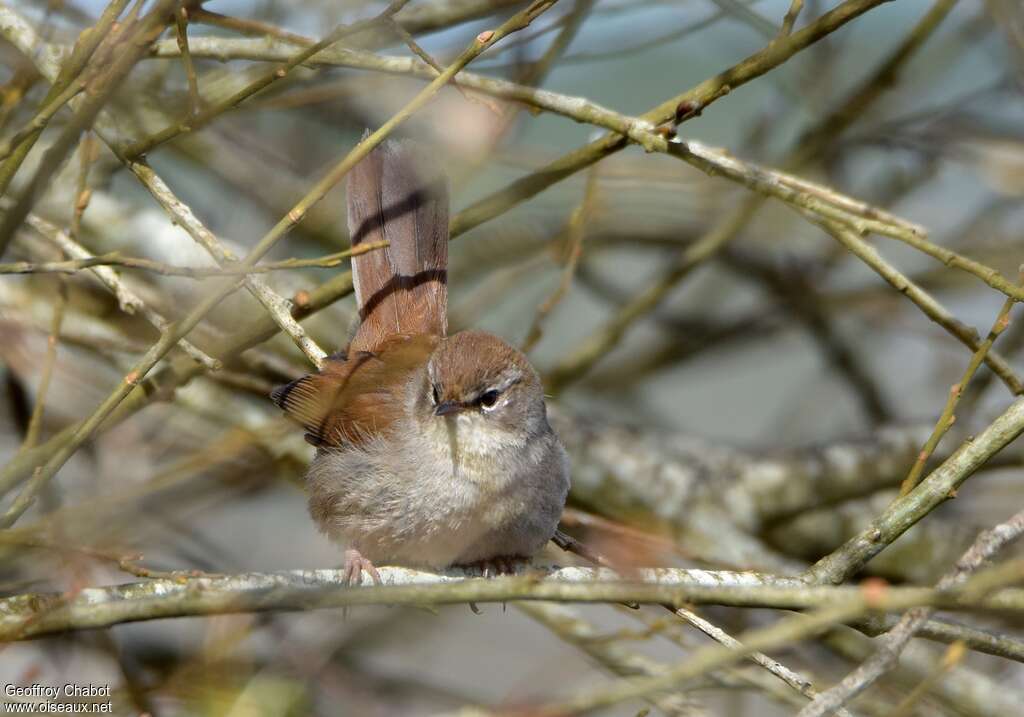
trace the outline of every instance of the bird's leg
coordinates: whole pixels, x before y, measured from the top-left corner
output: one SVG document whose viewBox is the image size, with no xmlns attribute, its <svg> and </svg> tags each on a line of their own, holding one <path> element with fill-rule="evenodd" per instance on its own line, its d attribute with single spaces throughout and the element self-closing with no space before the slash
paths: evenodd
<svg viewBox="0 0 1024 717">
<path fill-rule="evenodd" d="M 529 558 L 521 556 L 496 556 L 491 558 L 468 563 L 456 564 L 451 567 L 469 570 L 479 570 L 482 577 L 489 578 L 504 575 L 514 575 L 519 568 L 527 566 L 531 562 Z M 469 606 L 473 613 L 478 615 L 482 613 L 476 604 L 470 601 Z"/>
<path fill-rule="evenodd" d="M 381 585 L 382 581 L 381 577 L 377 569 L 371 561 L 367 559 L 356 549 L 348 549 L 345 551 L 344 574 L 343 582 L 347 586 L 358 586 L 362 584 L 362 575 L 363 571 L 368 572 L 376 585 Z"/>
<path fill-rule="evenodd" d="M 522 567 L 526 566 L 529 562 L 529 558 L 521 556 L 496 556 L 494 557 L 455 566 L 466 569 L 480 570 L 482 577 L 488 578 L 503 575 L 513 575 Z"/>
</svg>

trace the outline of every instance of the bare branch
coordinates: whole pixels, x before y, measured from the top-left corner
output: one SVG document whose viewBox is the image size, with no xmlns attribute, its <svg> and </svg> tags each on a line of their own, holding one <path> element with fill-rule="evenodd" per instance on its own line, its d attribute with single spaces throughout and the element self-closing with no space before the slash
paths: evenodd
<svg viewBox="0 0 1024 717">
<path fill-rule="evenodd" d="M 480 572 L 455 569 L 439 574 L 404 568 L 380 568 L 382 586 L 376 586 L 368 574 L 361 588 L 346 588 L 343 570 L 315 570 L 195 577 L 187 573 L 146 582 L 77 591 L 63 595 L 26 594 L 0 600 L 0 639 L 13 640 L 68 630 L 103 627 L 126 622 L 160 618 L 274 610 L 301 610 L 377 604 L 406 605 L 503 602 L 522 599 L 591 602 L 670 604 L 721 604 L 742 607 L 770 607 L 788 610 L 827 607 L 817 619 L 802 618 L 791 623 L 823 626 L 852 621 L 874 610 L 897 610 L 924 604 L 952 608 L 1024 610 L 1024 591 L 998 588 L 1020 578 L 1022 566 L 1014 562 L 949 592 L 923 588 L 889 588 L 878 595 L 848 586 L 809 586 L 798 579 L 755 573 L 664 568 L 639 570 L 625 578 L 605 568 L 531 568 L 517 577 L 473 580 Z M 747 649 L 733 652 L 738 658 L 765 648 L 741 639 Z M 979 584 L 986 585 L 987 594 L 978 594 Z"/>
<path fill-rule="evenodd" d="M 1018 399 L 1007 410 L 976 437 L 962 444 L 958 450 L 937 468 L 910 493 L 898 499 L 863 531 L 832 553 L 820 560 L 806 572 L 805 577 L 812 583 L 840 583 L 861 569 L 866 563 L 918 521 L 944 502 L 954 496 L 958 487 L 989 459 L 1024 432 L 1024 399 Z"/>
<path fill-rule="evenodd" d="M 48 222 L 30 213 L 25 222 L 58 247 L 75 262 L 81 263 L 82 269 L 89 265 L 94 276 L 115 295 L 122 311 L 131 314 L 138 311 L 156 328 L 161 331 L 167 330 L 169 323 L 166 318 L 148 306 L 143 300 L 121 281 L 120 277 L 108 266 L 92 263 L 95 259 L 90 253 L 67 234 Z M 206 354 L 187 340 L 183 339 L 178 344 L 186 353 L 208 370 L 218 370 L 221 366 L 220 362 Z"/>
<path fill-rule="evenodd" d="M 915 608 L 906 613 L 895 626 L 882 637 L 880 647 L 872 656 L 835 686 L 819 696 L 799 713 L 798 717 L 824 717 L 832 714 L 876 681 L 898 661 L 900 654 L 909 641 L 935 611 L 927 606 Z M 938 583 L 937 589 L 946 590 L 965 581 L 968 577 L 1008 544 L 1020 538 L 1024 531 L 1024 510 L 1007 521 L 987 531 L 982 532 L 971 547 L 961 558 L 951 572 L 946 574 Z"/>
</svg>

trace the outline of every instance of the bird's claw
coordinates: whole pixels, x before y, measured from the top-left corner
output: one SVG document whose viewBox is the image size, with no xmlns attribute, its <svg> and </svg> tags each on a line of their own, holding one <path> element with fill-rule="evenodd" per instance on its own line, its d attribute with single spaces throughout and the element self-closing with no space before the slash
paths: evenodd
<svg viewBox="0 0 1024 717">
<path fill-rule="evenodd" d="M 498 556 L 458 566 L 466 569 L 479 570 L 483 578 L 489 578 L 504 575 L 513 575 L 517 573 L 519 569 L 528 563 L 530 559 L 520 556 Z"/>
<path fill-rule="evenodd" d="M 345 550 L 344 574 L 343 581 L 345 585 L 350 587 L 362 585 L 362 575 L 364 571 L 370 575 L 372 580 L 375 585 L 382 585 L 382 579 L 378 570 L 371 561 L 367 559 L 357 550 L 353 549 Z"/>
</svg>

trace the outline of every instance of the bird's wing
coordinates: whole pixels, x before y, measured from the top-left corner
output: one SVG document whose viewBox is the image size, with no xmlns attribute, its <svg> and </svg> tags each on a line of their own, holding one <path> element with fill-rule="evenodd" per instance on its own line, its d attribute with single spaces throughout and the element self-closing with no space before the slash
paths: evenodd
<svg viewBox="0 0 1024 717">
<path fill-rule="evenodd" d="M 375 436 L 386 434 L 394 424 L 404 416 L 406 409 L 406 393 L 415 372 L 423 370 L 439 338 L 431 335 L 393 335 L 381 344 L 378 351 L 351 353 L 344 357 L 328 359 L 320 372 L 304 376 L 274 390 L 270 398 L 289 416 L 305 428 L 307 441 L 313 445 L 326 448 L 362 444 Z"/>
</svg>

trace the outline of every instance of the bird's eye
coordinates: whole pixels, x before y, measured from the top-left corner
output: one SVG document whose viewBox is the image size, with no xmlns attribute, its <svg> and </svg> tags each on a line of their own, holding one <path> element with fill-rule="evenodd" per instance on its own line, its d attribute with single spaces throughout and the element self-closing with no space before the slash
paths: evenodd
<svg viewBox="0 0 1024 717">
<path fill-rule="evenodd" d="M 432 396 L 433 402 L 436 406 L 440 401 L 440 393 L 437 385 L 433 383 L 432 388 Z"/>
<path fill-rule="evenodd" d="M 489 390 L 479 396 L 478 401 L 480 406 L 486 409 L 493 408 L 496 404 L 500 394 L 500 392 L 496 390 Z"/>
</svg>

